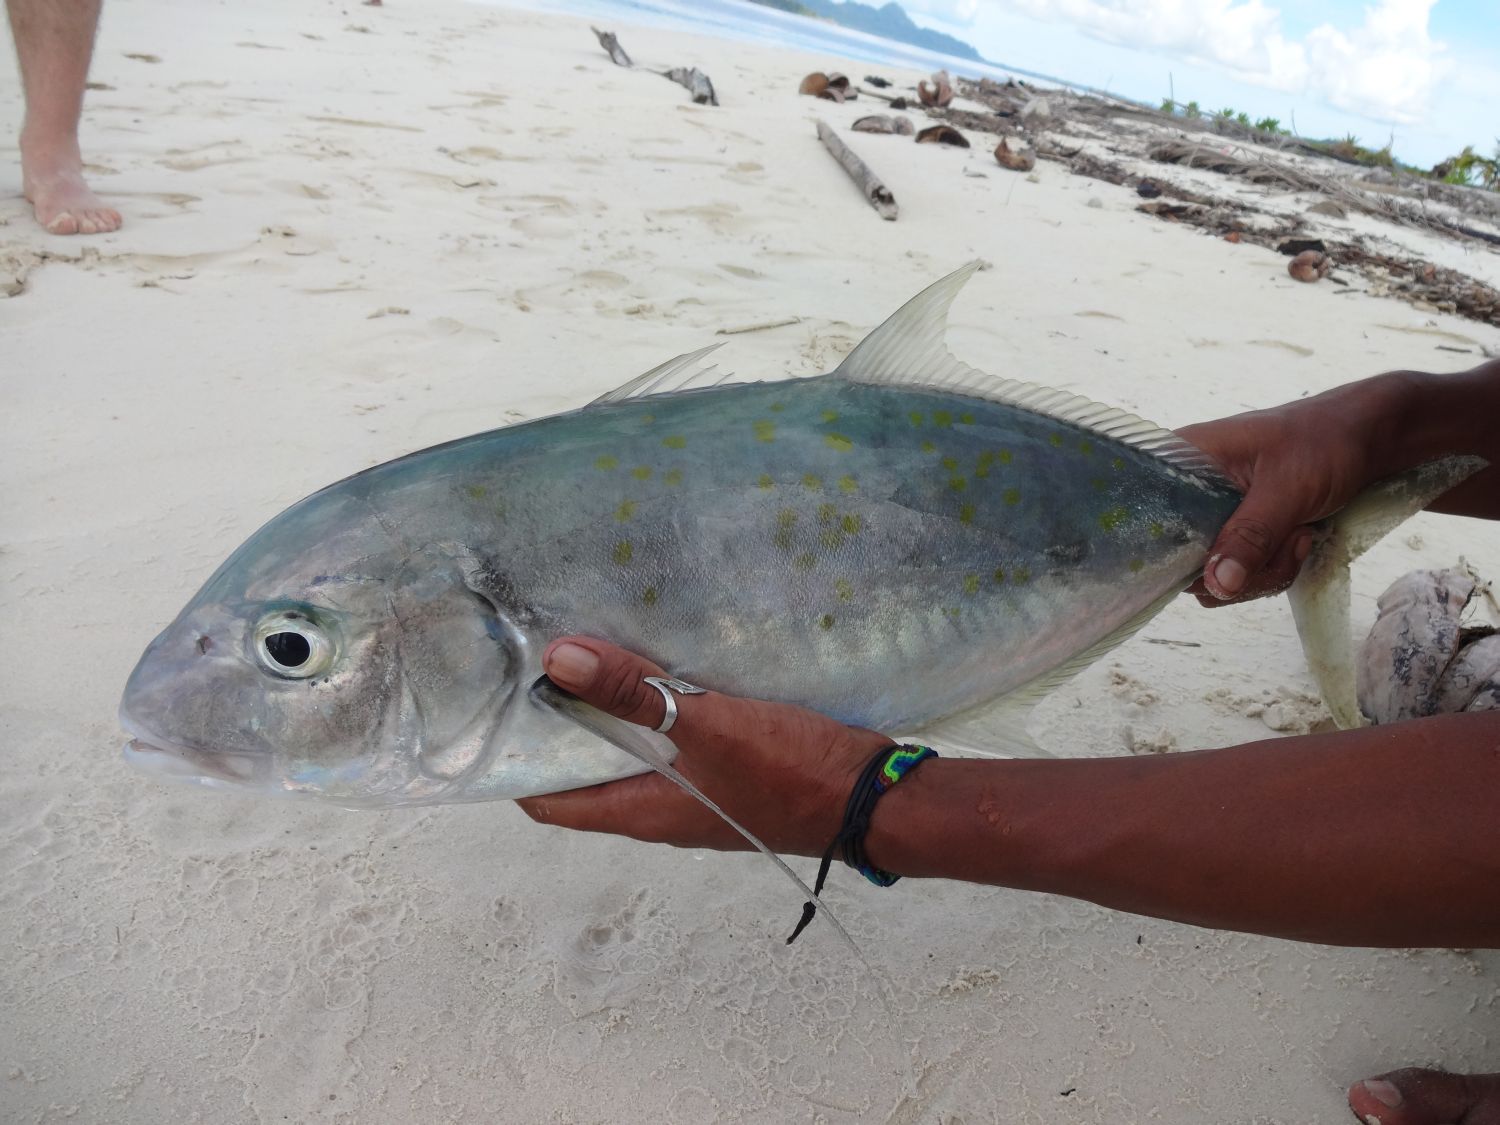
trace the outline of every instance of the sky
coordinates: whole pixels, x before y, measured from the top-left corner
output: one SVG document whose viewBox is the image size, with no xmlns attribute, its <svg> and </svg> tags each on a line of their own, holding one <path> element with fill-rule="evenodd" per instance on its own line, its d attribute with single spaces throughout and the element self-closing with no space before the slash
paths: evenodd
<svg viewBox="0 0 1500 1125">
<path fill-rule="evenodd" d="M 1102 0 L 900 0 L 914 21 L 968 41 L 986 58 L 1153 103 L 1174 94 L 1177 102 L 1197 101 L 1206 113 L 1229 107 L 1255 118 L 1272 117 L 1306 137 L 1356 137 L 1371 149 L 1393 140 L 1396 157 L 1425 168 L 1471 144 L 1483 155 L 1493 155 L 1500 138 L 1500 0 Z"/>
</svg>

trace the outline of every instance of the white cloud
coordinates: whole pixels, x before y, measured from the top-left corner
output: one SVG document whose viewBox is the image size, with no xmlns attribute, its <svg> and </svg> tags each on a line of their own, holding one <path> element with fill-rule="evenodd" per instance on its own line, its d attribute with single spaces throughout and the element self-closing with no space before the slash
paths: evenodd
<svg viewBox="0 0 1500 1125">
<path fill-rule="evenodd" d="M 1000 0 L 1007 8 L 1037 20 L 1069 24 L 1091 37 L 1126 47 L 1153 50 L 1226 71 L 1234 78 L 1285 92 L 1320 96 L 1333 106 L 1382 121 L 1410 124 L 1424 120 L 1436 85 L 1449 69 L 1443 45 L 1430 38 L 1427 25 L 1434 0 L 1374 0 L 1359 27 L 1346 31 L 1325 22 L 1299 41 L 1285 35 L 1279 9 L 1261 0 Z M 913 0 L 912 8 L 958 23 L 958 11 L 970 12 L 974 5 L 963 0 Z"/>
<path fill-rule="evenodd" d="M 1366 11 L 1364 24 L 1349 35 L 1325 24 L 1311 31 L 1305 40 L 1310 66 L 1309 85 L 1334 106 L 1383 120 L 1412 125 L 1425 119 L 1435 87 L 1449 68 L 1442 45 L 1428 35 L 1428 19 L 1434 0 L 1384 0 Z"/>
</svg>

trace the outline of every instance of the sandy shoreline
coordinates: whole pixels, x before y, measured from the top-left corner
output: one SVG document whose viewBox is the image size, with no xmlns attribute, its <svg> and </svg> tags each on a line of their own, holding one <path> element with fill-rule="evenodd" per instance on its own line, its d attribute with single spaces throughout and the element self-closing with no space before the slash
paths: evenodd
<svg viewBox="0 0 1500 1125">
<path fill-rule="evenodd" d="M 0 723 L 9 766 L 0 777 L 1 1115 L 11 1121 L 753 1121 L 1342 1122 L 1347 1082 L 1406 1062 L 1491 1069 L 1500 1000 L 1494 954 L 1336 950 L 1152 922 L 1058 899 L 942 883 L 905 883 L 887 893 L 835 878 L 831 900 L 895 987 L 923 1098 L 903 1103 L 895 1070 L 902 1052 L 870 987 L 826 928 L 782 946 L 799 904 L 767 864 L 541 831 L 507 804 L 360 814 L 167 789 L 123 769 L 113 708 L 138 652 L 231 548 L 288 502 L 346 473 L 444 439 L 578 405 L 671 356 L 725 338 L 720 364 L 750 378 L 824 371 L 902 300 L 967 259 L 990 261 L 955 307 L 953 349 L 981 369 L 1063 386 L 1171 426 L 1285 400 L 1388 368 L 1461 369 L 1500 345 L 1497 328 L 1285 274 L 1285 257 L 1138 214 L 1136 192 L 1039 164 L 1035 182 L 996 167 L 981 134 L 967 153 L 888 137 L 852 136 L 900 200 L 900 221 L 879 221 L 814 139 L 814 118 L 841 128 L 876 107 L 794 97 L 805 72 L 846 63 L 619 25 L 639 62 L 702 67 L 724 105 L 698 108 L 671 82 L 612 67 L 582 20 L 457 4 L 199 6 L 156 0 L 111 0 L 96 60 L 83 140 L 100 191 L 127 215 L 124 231 L 88 240 L 48 238 L 28 220 L 13 155 L 0 165 L 0 328 L 3 652 Z M 1061 754 L 1226 745 L 1315 717 L 1288 610 L 1275 602 L 1207 615 L 1186 600 L 1038 709 L 1032 733 Z M 1368 626 L 1375 596 L 1402 571 L 1469 558 L 1500 569 L 1500 527 L 1423 515 L 1378 547 L 1356 573 L 1356 624 Z M 1406 230 L 1391 239 L 1497 285 L 1500 257 Z M 13 129 L 21 113 L 12 59 L 0 59 L 0 120 Z M 796 319 L 780 327 L 718 338 L 718 330 Z M 879 69 L 901 87 L 922 76 Z"/>
</svg>

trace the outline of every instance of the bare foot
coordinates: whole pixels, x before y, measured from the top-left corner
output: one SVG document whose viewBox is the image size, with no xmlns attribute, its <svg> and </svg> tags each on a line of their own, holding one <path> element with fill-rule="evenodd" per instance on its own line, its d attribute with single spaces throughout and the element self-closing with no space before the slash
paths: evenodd
<svg viewBox="0 0 1500 1125">
<path fill-rule="evenodd" d="M 52 146 L 28 145 L 24 139 L 21 146 L 24 196 L 33 204 L 36 220 L 48 232 L 60 235 L 105 233 L 118 229 L 123 222 L 119 212 L 105 205 L 83 179 L 81 158 L 75 143 Z"/>
<path fill-rule="evenodd" d="M 1424 1068 L 1405 1068 L 1357 1083 L 1350 1088 L 1348 1098 L 1351 1109 L 1367 1125 L 1500 1125 L 1500 1074 L 1462 1075 Z"/>
</svg>

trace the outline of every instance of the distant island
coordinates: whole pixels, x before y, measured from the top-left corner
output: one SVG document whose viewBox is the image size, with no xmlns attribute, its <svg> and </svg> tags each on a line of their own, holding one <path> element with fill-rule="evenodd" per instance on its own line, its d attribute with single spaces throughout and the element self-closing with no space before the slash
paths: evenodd
<svg viewBox="0 0 1500 1125">
<path fill-rule="evenodd" d="M 913 22 L 898 3 L 890 2 L 879 8 L 852 0 L 752 0 L 764 6 L 795 14 L 828 20 L 850 29 L 945 54 L 981 62 L 985 61 L 971 45 L 954 37 L 919 26 Z"/>
</svg>

